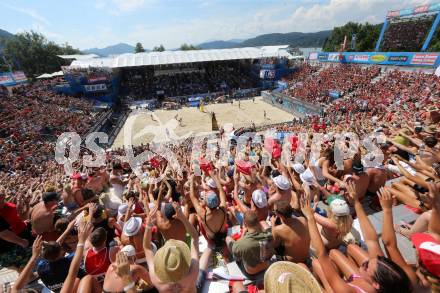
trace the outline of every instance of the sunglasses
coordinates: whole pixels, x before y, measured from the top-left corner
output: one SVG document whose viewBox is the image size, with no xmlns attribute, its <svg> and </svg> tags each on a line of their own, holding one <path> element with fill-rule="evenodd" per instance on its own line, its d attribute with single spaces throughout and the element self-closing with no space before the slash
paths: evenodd
<svg viewBox="0 0 440 293">
<path fill-rule="evenodd" d="M 361 264 L 361 266 L 364 270 L 368 270 L 369 264 L 369 260 L 366 261 Z"/>
</svg>

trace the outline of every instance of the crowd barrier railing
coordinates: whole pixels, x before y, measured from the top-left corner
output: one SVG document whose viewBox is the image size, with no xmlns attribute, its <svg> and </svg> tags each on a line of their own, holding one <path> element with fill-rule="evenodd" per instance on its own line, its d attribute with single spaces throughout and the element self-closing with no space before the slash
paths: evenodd
<svg viewBox="0 0 440 293">
<path fill-rule="evenodd" d="M 285 94 L 267 91 L 263 91 L 262 94 L 263 100 L 269 104 L 295 115 L 295 116 L 303 118 L 307 115 L 321 115 L 322 111 L 321 107 L 286 95 Z"/>
</svg>

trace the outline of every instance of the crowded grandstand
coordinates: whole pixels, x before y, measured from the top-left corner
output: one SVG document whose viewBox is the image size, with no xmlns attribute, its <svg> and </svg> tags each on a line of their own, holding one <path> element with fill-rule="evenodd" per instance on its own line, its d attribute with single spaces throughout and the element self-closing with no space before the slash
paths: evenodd
<svg viewBox="0 0 440 293">
<path fill-rule="evenodd" d="M 384 51 L 366 52 L 313 52 L 306 58 L 296 58 L 286 50 L 287 46 L 274 46 L 207 50 L 131 53 L 108 57 L 76 55 L 59 55 L 71 63 L 57 72 L 28 80 L 19 72 L 2 74 L 0 96 L 0 292 L 300 292 L 440 292 L 440 92 L 440 52 L 424 52 L 440 21 L 440 5 L 427 5 L 410 10 L 389 12 L 377 44 Z M 209 131 L 203 134 L 177 135 L 173 131 L 187 132 L 199 129 L 197 114 Z M 144 115 L 137 130 L 130 133 L 124 132 L 140 115 Z M 147 139 L 142 137 L 144 127 L 154 135 Z M 158 130 L 165 133 L 159 141 Z"/>
</svg>

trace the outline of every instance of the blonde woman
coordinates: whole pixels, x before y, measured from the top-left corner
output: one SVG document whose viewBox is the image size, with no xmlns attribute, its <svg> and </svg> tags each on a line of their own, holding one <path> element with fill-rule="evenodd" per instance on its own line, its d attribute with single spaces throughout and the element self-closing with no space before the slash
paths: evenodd
<svg viewBox="0 0 440 293">
<path fill-rule="evenodd" d="M 318 225 L 318 228 L 322 239 L 327 249 L 331 249 L 336 248 L 343 243 L 344 237 L 351 231 L 353 220 L 350 214 L 350 209 L 346 201 L 342 197 L 337 196 L 328 198 L 329 208 L 327 212 L 328 218 L 322 216 L 317 213 L 313 214 Z"/>
</svg>

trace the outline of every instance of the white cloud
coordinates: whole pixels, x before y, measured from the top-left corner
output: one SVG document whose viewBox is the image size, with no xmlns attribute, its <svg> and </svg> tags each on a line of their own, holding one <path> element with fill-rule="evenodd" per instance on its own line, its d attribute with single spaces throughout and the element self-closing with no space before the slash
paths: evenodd
<svg viewBox="0 0 440 293">
<path fill-rule="evenodd" d="M 96 0 L 95 3 L 95 8 L 100 9 L 104 8 L 105 6 L 106 8 L 107 2 L 104 0 Z"/>
<path fill-rule="evenodd" d="M 149 48 L 162 43 L 168 48 L 175 48 L 184 42 L 196 44 L 212 39 L 221 40 L 236 38 L 246 38 L 256 36 L 261 34 L 278 32 L 283 33 L 296 31 L 301 32 L 313 32 L 331 29 L 335 26 L 341 26 L 349 21 L 377 23 L 383 22 L 388 10 L 407 8 L 426 3 L 415 0 L 331 0 L 321 4 L 314 4 L 309 1 L 303 0 L 301 5 L 286 2 L 282 5 L 276 5 L 272 8 L 267 8 L 249 12 L 243 12 L 227 15 L 210 15 L 205 18 L 187 19 L 153 27 L 140 25 L 133 28 L 124 41 L 132 43 L 142 42 L 145 48 Z"/>
<path fill-rule="evenodd" d="M 145 0 L 112 0 L 112 3 L 118 8 L 123 11 L 132 11 L 141 7 L 145 4 Z"/>
<path fill-rule="evenodd" d="M 26 15 L 41 23 L 46 25 L 50 25 L 50 23 L 47 19 L 42 16 L 37 12 L 31 9 L 23 8 L 5 3 L 0 3 L 0 5 L 1 5 L 7 8 Z"/>
<path fill-rule="evenodd" d="M 145 6 L 145 4 L 154 2 L 152 1 L 154 0 L 95 0 L 94 4 L 95 8 L 100 10 L 105 9 L 109 14 L 114 15 L 121 15 L 121 13 L 134 11 L 141 8 Z"/>
</svg>

